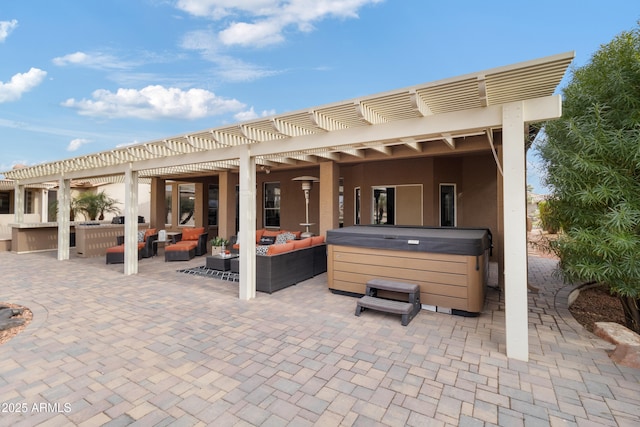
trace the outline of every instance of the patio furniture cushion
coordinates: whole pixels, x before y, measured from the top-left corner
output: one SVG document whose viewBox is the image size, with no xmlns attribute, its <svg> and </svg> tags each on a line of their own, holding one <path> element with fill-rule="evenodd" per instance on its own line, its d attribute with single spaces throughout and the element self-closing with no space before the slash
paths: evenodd
<svg viewBox="0 0 640 427">
<path fill-rule="evenodd" d="M 185 239 L 174 244 L 170 245 L 165 248 L 165 250 L 172 251 L 181 251 L 185 250 L 194 249 L 197 247 L 197 241 L 189 240 L 185 241 Z"/>
<path fill-rule="evenodd" d="M 195 228 L 184 228 L 182 231 L 182 237 L 181 241 L 190 240 L 192 240 L 197 241 L 200 235 L 204 233 L 204 227 L 197 227 Z"/>
<path fill-rule="evenodd" d="M 199 256 L 207 254 L 207 240 L 208 234 L 203 227 L 196 227 L 194 228 L 184 228 L 181 234 L 176 237 L 177 241 L 176 244 L 187 242 L 192 242 L 196 244 L 195 249 L 195 256 Z"/>
<path fill-rule="evenodd" d="M 300 239 L 301 237 L 302 231 L 291 231 L 287 230 L 282 232 L 291 233 L 294 235 L 294 239 Z"/>
<path fill-rule="evenodd" d="M 155 235 L 158 233 L 156 228 L 150 228 L 145 230 L 144 235 L 143 241 L 145 241 L 146 242 L 150 235 L 151 236 Z"/>
<path fill-rule="evenodd" d="M 124 263 L 124 253 L 125 249 L 124 244 L 122 244 L 115 246 L 111 247 L 106 250 L 106 264 Z M 141 259 L 146 245 L 144 242 L 138 242 L 138 259 Z"/>
<path fill-rule="evenodd" d="M 313 246 L 317 245 L 322 244 L 325 242 L 325 237 L 323 236 L 312 236 L 311 239 L 311 245 Z"/>
<path fill-rule="evenodd" d="M 142 241 L 138 240 L 138 259 L 151 257 L 153 254 L 153 243 L 157 238 L 157 230 L 153 227 L 152 229 L 140 230 L 138 233 L 138 239 L 140 239 L 140 235 L 142 235 Z M 115 246 L 111 247 L 106 250 L 106 264 L 117 263 L 124 263 L 124 236 L 118 236 L 116 240 L 118 244 Z"/>
<path fill-rule="evenodd" d="M 288 242 L 293 243 L 294 247 L 294 249 L 299 249 L 309 247 L 311 246 L 312 240 L 311 238 L 304 238 L 306 239 L 296 240 L 291 240 Z"/>
<path fill-rule="evenodd" d="M 294 247 L 293 243 L 285 243 L 283 244 L 276 244 L 269 246 L 268 250 L 267 251 L 267 255 L 274 255 L 291 251 L 295 248 Z"/>
<path fill-rule="evenodd" d="M 277 237 L 281 232 L 277 230 L 265 230 L 262 235 L 264 238 L 264 236 L 271 237 Z"/>
<path fill-rule="evenodd" d="M 124 253 L 124 244 L 123 244 L 111 247 L 106 250 L 106 253 Z M 144 248 L 146 243 L 142 242 L 138 242 L 138 250 L 140 250 Z"/>
<path fill-rule="evenodd" d="M 258 243 L 261 245 L 270 245 L 276 243 L 276 237 L 272 236 L 263 236 L 259 239 Z"/>
<path fill-rule="evenodd" d="M 282 232 L 276 236 L 275 243 L 276 244 L 283 244 L 290 240 L 294 240 L 296 236 L 292 233 L 288 232 Z"/>
<path fill-rule="evenodd" d="M 186 261 L 190 260 L 195 257 L 196 253 L 196 249 L 198 245 L 197 241 L 189 240 L 185 241 L 183 240 L 171 245 L 165 247 L 165 261 Z"/>
</svg>

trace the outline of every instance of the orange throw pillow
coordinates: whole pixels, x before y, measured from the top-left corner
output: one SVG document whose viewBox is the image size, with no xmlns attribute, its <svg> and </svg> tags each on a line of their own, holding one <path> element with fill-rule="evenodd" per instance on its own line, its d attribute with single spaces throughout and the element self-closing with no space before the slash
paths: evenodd
<svg viewBox="0 0 640 427">
<path fill-rule="evenodd" d="M 317 245 L 321 244 L 325 242 L 325 240 L 324 236 L 315 236 L 311 237 L 311 245 Z"/>
<path fill-rule="evenodd" d="M 291 251 L 295 248 L 294 247 L 293 243 L 284 243 L 286 244 L 270 245 L 266 255 L 274 255 Z"/>
</svg>

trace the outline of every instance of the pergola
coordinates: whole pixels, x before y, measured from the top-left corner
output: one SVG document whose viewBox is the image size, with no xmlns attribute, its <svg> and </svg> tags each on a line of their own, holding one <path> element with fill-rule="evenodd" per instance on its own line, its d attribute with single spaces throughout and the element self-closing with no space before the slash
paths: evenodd
<svg viewBox="0 0 640 427">
<path fill-rule="evenodd" d="M 249 300 L 255 297 L 256 287 L 255 257 L 253 251 L 256 222 L 256 166 L 273 167 L 284 165 L 322 164 L 352 159 L 356 161 L 372 156 L 425 155 L 457 150 L 457 141 L 466 136 L 485 135 L 501 172 L 499 191 L 503 204 L 498 214 L 503 244 L 501 267 L 505 296 L 507 357 L 528 360 L 526 202 L 525 138 L 528 134 L 528 124 L 558 118 L 561 114 L 561 97 L 554 93 L 574 56 L 573 51 L 543 58 L 438 81 L 235 124 L 217 127 L 92 154 L 13 170 L 4 173 L 5 177 L 14 181 L 16 198 L 16 222 L 21 223 L 23 215 L 20 201 L 26 186 L 51 181 L 59 182 L 58 260 L 69 259 L 69 205 L 71 180 L 125 180 L 125 217 L 134 218 L 138 215 L 137 191 L 139 179 L 202 176 L 233 170 L 239 173 L 241 259 L 239 293 L 240 299 Z M 125 224 L 125 274 L 136 274 L 138 270 L 136 251 L 137 223 L 128 220 Z M 330 208 L 337 209 L 337 192 L 323 193 Z M 493 134 L 498 131 L 502 133 L 502 146 L 499 154 L 493 144 Z"/>
</svg>

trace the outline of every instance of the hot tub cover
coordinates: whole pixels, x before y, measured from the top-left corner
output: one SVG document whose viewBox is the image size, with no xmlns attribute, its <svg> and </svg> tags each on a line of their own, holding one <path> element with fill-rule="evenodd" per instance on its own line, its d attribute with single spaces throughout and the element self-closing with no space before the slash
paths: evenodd
<svg viewBox="0 0 640 427">
<path fill-rule="evenodd" d="M 486 250 L 490 250 L 492 246 L 490 230 L 485 228 L 450 228 L 428 227 L 416 227 L 377 225 L 368 225 L 366 226 L 352 226 L 327 231 L 327 244 L 360 247 L 395 250 L 478 256 L 483 254 Z"/>
</svg>

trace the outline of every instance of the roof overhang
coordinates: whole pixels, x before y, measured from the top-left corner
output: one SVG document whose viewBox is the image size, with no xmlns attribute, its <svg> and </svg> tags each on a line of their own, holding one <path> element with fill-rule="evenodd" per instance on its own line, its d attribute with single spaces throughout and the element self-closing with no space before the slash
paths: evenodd
<svg viewBox="0 0 640 427">
<path fill-rule="evenodd" d="M 502 128 L 502 105 L 526 101 L 525 123 L 541 121 L 560 116 L 561 101 L 559 95 L 553 95 L 574 56 L 573 51 L 552 56 L 452 78 L 245 122 L 217 127 L 73 158 L 31 166 L 4 172 L 6 178 L 26 183 L 53 181 L 61 178 L 80 179 L 99 177 L 104 182 L 129 170 L 137 170 L 141 178 L 204 175 L 237 168 L 241 151 L 249 147 L 258 165 L 269 167 L 304 165 L 329 160 L 340 162 L 359 161 L 372 155 L 391 156 L 403 150 L 418 153 L 459 149 L 458 141 L 462 138 L 491 133 Z"/>
</svg>

